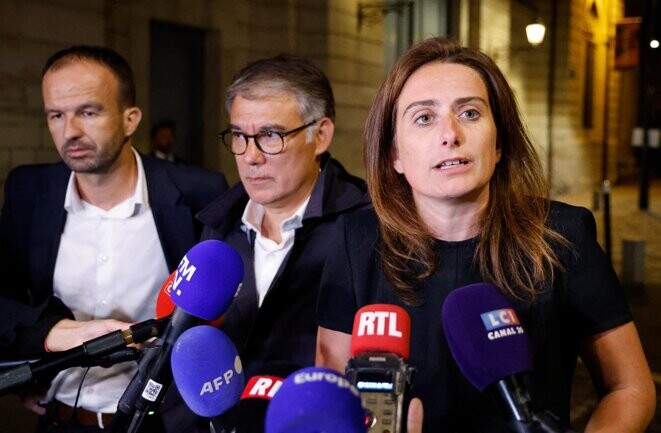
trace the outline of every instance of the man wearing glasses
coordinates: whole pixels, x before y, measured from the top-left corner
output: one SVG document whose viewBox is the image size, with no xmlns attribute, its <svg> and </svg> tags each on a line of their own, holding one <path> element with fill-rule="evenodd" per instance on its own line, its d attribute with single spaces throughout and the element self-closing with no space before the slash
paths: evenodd
<svg viewBox="0 0 661 433">
<path fill-rule="evenodd" d="M 226 103 L 229 113 L 229 127 L 220 134 L 221 141 L 235 157 L 241 181 L 197 215 L 205 225 L 201 239 L 220 239 L 235 247 L 244 258 L 245 272 L 242 288 L 224 317 L 222 328 L 233 340 L 239 351 L 247 377 L 264 372 L 271 365 L 290 365 L 291 370 L 314 364 L 316 337 L 315 309 L 319 282 L 326 256 L 327 247 L 334 237 L 334 223 L 341 214 L 366 206 L 368 199 L 364 182 L 348 173 L 327 151 L 333 138 L 335 110 L 332 89 L 324 73 L 306 60 L 295 56 L 282 54 L 276 57 L 260 60 L 244 67 L 227 90 Z"/>
</svg>

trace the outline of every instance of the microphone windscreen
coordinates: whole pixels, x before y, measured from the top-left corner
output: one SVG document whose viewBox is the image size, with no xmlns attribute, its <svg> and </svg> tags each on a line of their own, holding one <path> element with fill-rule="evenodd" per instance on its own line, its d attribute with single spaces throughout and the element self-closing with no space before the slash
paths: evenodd
<svg viewBox="0 0 661 433">
<path fill-rule="evenodd" d="M 450 350 L 459 368 L 467 379 L 481 392 L 488 386 L 514 374 L 532 370 L 532 356 L 528 337 L 511 303 L 496 286 L 484 283 L 478 283 L 459 288 L 449 294 L 442 307 L 443 325 Z"/>
<path fill-rule="evenodd" d="M 363 433 L 367 431 L 365 410 L 363 409 L 359 393 L 346 377 L 333 370 L 319 367 L 308 367 L 297 371 L 286 378 L 268 406 L 266 416 L 265 433 L 300 433 L 323 432 L 346 433 Z"/>
<path fill-rule="evenodd" d="M 176 271 L 173 271 L 164 282 L 159 291 L 156 304 L 155 318 L 159 319 L 168 316 L 173 313 L 175 306 L 174 302 L 172 300 L 171 295 L 172 287 Z"/>
<path fill-rule="evenodd" d="M 207 240 L 197 244 L 188 251 L 181 261 L 175 273 L 171 295 L 175 305 L 193 316 L 207 320 L 217 319 L 227 309 L 239 287 L 243 278 L 243 263 L 241 258 L 234 248 L 223 242 L 216 240 Z"/>
<path fill-rule="evenodd" d="M 171 359 L 172 376 L 184 401 L 193 412 L 202 417 L 213 417 L 218 416 L 237 404 L 244 387 L 244 379 L 243 368 L 236 349 L 230 339 L 220 330 L 210 326 L 203 325 L 188 329 L 178 338 L 173 348 Z"/>
<path fill-rule="evenodd" d="M 284 361 L 269 361 L 258 367 L 254 367 L 255 374 L 247 382 L 238 405 L 236 415 L 236 421 L 237 431 L 243 433 L 260 433 L 264 432 L 266 410 L 271 400 L 282 384 L 285 378 L 301 367 L 296 364 Z"/>
<path fill-rule="evenodd" d="M 355 316 L 350 348 L 352 356 L 372 351 L 394 353 L 407 360 L 409 356 L 410 344 L 410 318 L 408 314 L 402 307 L 388 304 L 371 304 L 363 307 L 358 310 Z"/>
</svg>

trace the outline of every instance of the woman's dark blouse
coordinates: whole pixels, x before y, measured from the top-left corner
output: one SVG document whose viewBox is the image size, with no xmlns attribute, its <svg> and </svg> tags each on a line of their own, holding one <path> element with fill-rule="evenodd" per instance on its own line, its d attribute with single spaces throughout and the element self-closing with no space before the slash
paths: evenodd
<svg viewBox="0 0 661 433">
<path fill-rule="evenodd" d="M 437 273 L 415 286 L 425 302 L 419 307 L 406 306 L 394 295 L 392 286 L 385 277 L 378 248 L 379 238 L 377 217 L 371 209 L 347 215 L 338 221 L 340 237 L 335 242 L 324 270 L 318 304 L 318 324 L 325 328 L 351 334 L 355 312 L 362 306 L 375 303 L 395 304 L 404 307 L 411 317 L 411 346 L 409 364 L 417 368 L 412 393 L 423 400 L 425 433 L 450 432 L 491 433 L 508 431 L 504 423 L 506 417 L 496 397 L 489 392 L 480 393 L 463 377 L 450 353 L 442 326 L 442 304 L 452 290 L 483 280 L 472 266 L 477 239 L 455 242 L 436 241 L 440 261 Z M 565 271 L 556 273 L 555 280 L 546 287 L 533 305 L 513 304 L 531 340 L 534 366 L 528 385 L 535 410 L 550 410 L 568 426 L 571 385 L 581 340 L 632 321 L 625 298 L 612 267 L 597 242 L 595 219 L 587 209 L 553 201 L 548 224 L 572 243 L 573 251 L 564 248 L 558 252 Z"/>
</svg>

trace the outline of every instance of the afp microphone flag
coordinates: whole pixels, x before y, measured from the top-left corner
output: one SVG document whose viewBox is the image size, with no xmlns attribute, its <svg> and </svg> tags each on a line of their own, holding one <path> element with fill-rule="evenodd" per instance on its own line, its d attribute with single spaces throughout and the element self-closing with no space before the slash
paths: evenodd
<svg viewBox="0 0 661 433">
<path fill-rule="evenodd" d="M 243 390 L 245 381 L 241 362 L 236 349 L 230 339 L 220 330 L 210 326 L 202 325 L 187 330 L 177 340 L 172 351 L 171 362 L 173 377 L 183 399 L 189 408 L 197 415 L 210 418 L 220 415 L 238 403 Z"/>
</svg>

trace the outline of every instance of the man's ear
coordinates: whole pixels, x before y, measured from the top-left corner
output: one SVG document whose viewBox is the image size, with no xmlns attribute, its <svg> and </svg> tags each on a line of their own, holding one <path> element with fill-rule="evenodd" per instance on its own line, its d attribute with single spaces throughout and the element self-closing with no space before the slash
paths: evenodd
<svg viewBox="0 0 661 433">
<path fill-rule="evenodd" d="M 334 132 L 334 123 L 328 116 L 318 120 L 319 124 L 314 133 L 315 135 L 315 155 L 320 155 L 326 151 L 327 151 L 332 141 L 333 136 Z"/>
<path fill-rule="evenodd" d="M 139 124 L 141 120 L 142 116 L 141 110 L 137 107 L 129 107 L 123 110 L 124 130 L 125 136 L 129 137 L 133 135 Z"/>
</svg>

